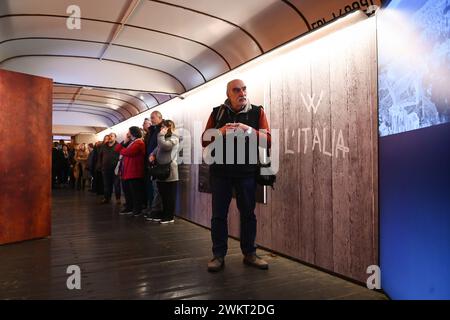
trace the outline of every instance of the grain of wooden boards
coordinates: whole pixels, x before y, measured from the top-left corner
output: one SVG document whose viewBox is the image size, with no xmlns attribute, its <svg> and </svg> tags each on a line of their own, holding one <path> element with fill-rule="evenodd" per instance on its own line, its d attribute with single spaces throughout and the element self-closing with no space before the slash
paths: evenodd
<svg viewBox="0 0 450 320">
<path fill-rule="evenodd" d="M 272 129 L 278 129 L 280 140 L 280 165 L 275 190 L 268 189 L 268 204 L 257 204 L 256 213 L 258 221 L 257 243 L 262 246 L 364 283 L 367 278 L 366 270 L 368 266 L 378 264 L 378 258 L 377 111 L 377 73 L 375 24 L 373 20 L 361 23 L 358 30 L 349 37 L 322 45 L 314 42 L 298 52 L 298 56 L 287 64 L 281 64 L 265 74 L 263 79 L 247 83 L 249 95 L 256 91 L 261 97 Z M 191 183 L 181 185 L 182 199 L 189 199 L 189 205 L 182 208 L 179 214 L 196 223 L 209 227 L 211 215 L 211 195 L 198 192 L 198 165 L 191 165 Z M 218 105 L 203 101 L 181 111 L 173 112 L 175 123 L 179 122 L 192 132 L 194 121 L 201 121 L 204 126 L 213 107 Z M 229 233 L 239 238 L 239 214 L 233 199 L 229 212 Z M 317 109 L 307 109 L 311 102 Z M 160 108 L 163 115 L 166 109 Z"/>
</svg>

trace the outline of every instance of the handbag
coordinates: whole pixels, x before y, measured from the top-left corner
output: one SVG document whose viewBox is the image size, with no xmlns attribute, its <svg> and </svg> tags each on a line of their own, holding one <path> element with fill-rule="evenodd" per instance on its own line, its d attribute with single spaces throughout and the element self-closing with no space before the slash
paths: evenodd
<svg viewBox="0 0 450 320">
<path fill-rule="evenodd" d="M 123 156 L 121 155 L 120 154 L 119 159 L 114 170 L 114 172 L 116 176 L 120 176 L 121 172 L 121 171 Z"/>
<path fill-rule="evenodd" d="M 149 165 L 149 175 L 159 180 L 165 180 L 169 178 L 171 171 L 171 162 L 170 162 L 166 164 L 160 164 L 156 162 L 155 162 Z"/>
</svg>

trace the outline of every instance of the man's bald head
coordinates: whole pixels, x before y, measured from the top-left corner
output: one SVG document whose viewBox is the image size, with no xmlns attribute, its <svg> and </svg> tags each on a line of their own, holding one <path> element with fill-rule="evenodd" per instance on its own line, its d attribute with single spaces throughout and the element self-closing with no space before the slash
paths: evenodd
<svg viewBox="0 0 450 320">
<path fill-rule="evenodd" d="M 153 111 L 150 116 L 150 120 L 152 125 L 159 125 L 163 121 L 161 112 L 157 111 Z"/>
<path fill-rule="evenodd" d="M 231 105 L 235 110 L 239 110 L 243 108 L 247 103 L 248 102 L 247 97 L 246 85 L 245 85 L 244 81 L 243 81 L 239 79 L 235 79 L 227 83 L 227 96 L 230 101 Z"/>
</svg>

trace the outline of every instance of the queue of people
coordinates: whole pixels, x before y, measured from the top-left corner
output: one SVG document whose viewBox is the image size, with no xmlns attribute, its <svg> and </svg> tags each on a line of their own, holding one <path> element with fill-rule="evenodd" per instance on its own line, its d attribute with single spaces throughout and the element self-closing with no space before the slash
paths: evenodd
<svg viewBox="0 0 450 320">
<path fill-rule="evenodd" d="M 118 144 L 114 133 L 105 136 L 103 141 L 87 147 L 82 143 L 74 153 L 74 147 L 55 144 L 53 149 L 54 165 L 54 181 L 67 182 L 67 176 L 74 177 L 77 189 L 84 190 L 86 180 L 91 182 L 91 190 L 104 196 L 102 203 L 110 203 L 113 190 L 119 204 L 122 190 L 125 196 L 125 203 L 120 215 L 144 216 L 146 220 L 166 224 L 174 222 L 178 176 L 177 158 L 180 140 L 173 121 L 164 119 L 159 111 L 153 111 L 149 119 L 144 120 L 142 129 L 136 126 L 130 127 L 124 140 Z M 250 161 L 250 146 L 248 140 L 245 144 L 245 163 L 236 162 L 237 152 L 234 152 L 235 162 L 228 163 L 225 151 L 237 147 L 229 144 L 234 142 L 235 136 L 231 139 L 223 139 L 223 159 L 210 165 L 210 178 L 212 197 L 211 207 L 212 211 L 211 224 L 212 258 L 207 264 L 208 271 L 217 272 L 224 268 L 228 247 L 228 211 L 234 189 L 240 216 L 240 238 L 243 263 L 264 270 L 268 269 L 268 263 L 256 254 L 256 247 L 255 243 L 257 227 L 257 222 L 255 214 L 257 177 L 259 168 L 257 164 Z M 212 141 L 204 138 L 206 132 L 212 129 L 218 136 L 235 135 L 236 131 L 249 136 L 253 134 L 269 148 L 271 143 L 270 131 L 266 115 L 262 106 L 252 105 L 247 98 L 247 87 L 242 80 L 236 79 L 227 84 L 227 98 L 224 103 L 212 110 L 202 137 L 202 146 L 206 148 Z M 158 165 L 166 171 L 164 177 L 155 175 L 153 168 Z"/>
<path fill-rule="evenodd" d="M 73 168 L 75 164 L 75 160 L 76 148 L 71 144 L 65 144 L 64 140 L 60 140 L 59 142 L 54 142 L 52 150 L 52 188 L 62 187 L 67 186 L 73 184 L 75 187 L 75 180 L 73 177 Z"/>
<path fill-rule="evenodd" d="M 146 220 L 165 224 L 174 222 L 174 216 L 178 175 L 177 157 L 179 145 L 179 139 L 176 132 L 174 122 L 170 120 L 163 120 L 162 115 L 158 110 L 151 113 L 150 119 L 145 119 L 142 130 L 137 126 L 130 127 L 125 139 L 122 143 L 116 145 L 115 150 L 120 156 L 117 172 L 121 179 L 125 197 L 125 206 L 120 214 L 137 216 L 144 215 Z M 170 163 L 170 175 L 163 180 L 151 176 L 149 169 L 150 165 L 156 163 L 164 165 Z"/>
<path fill-rule="evenodd" d="M 158 222 L 162 224 L 173 223 L 174 217 L 178 171 L 177 159 L 179 140 L 173 120 L 164 120 L 160 111 L 155 111 L 150 114 L 150 119 L 145 119 L 142 129 L 136 126 L 130 127 L 124 140 L 119 143 L 115 132 L 105 136 L 103 141 L 88 145 L 84 143 L 74 146 L 54 142 L 53 155 L 54 187 L 66 185 L 78 190 L 85 190 L 88 185 L 89 190 L 103 197 L 101 203 L 106 204 L 110 203 L 113 193 L 117 204 L 121 204 L 122 190 L 125 198 L 124 208 L 120 211 L 121 215 L 143 216 L 147 221 Z M 149 168 L 154 163 L 163 164 L 170 164 L 170 173 L 168 178 L 163 180 L 151 176 Z"/>
</svg>

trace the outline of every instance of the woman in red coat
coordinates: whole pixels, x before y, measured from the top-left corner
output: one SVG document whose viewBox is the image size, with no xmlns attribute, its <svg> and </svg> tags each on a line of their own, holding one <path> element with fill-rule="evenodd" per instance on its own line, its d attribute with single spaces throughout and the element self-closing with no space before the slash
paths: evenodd
<svg viewBox="0 0 450 320">
<path fill-rule="evenodd" d="M 135 216 L 141 216 L 144 196 L 144 167 L 145 145 L 142 139 L 142 133 L 139 127 L 134 126 L 129 128 L 126 138 L 123 142 L 115 147 L 115 151 L 119 152 L 122 157 L 122 160 L 120 173 L 122 181 L 126 202 L 125 207 L 121 212 L 121 214 L 132 214 Z"/>
</svg>

